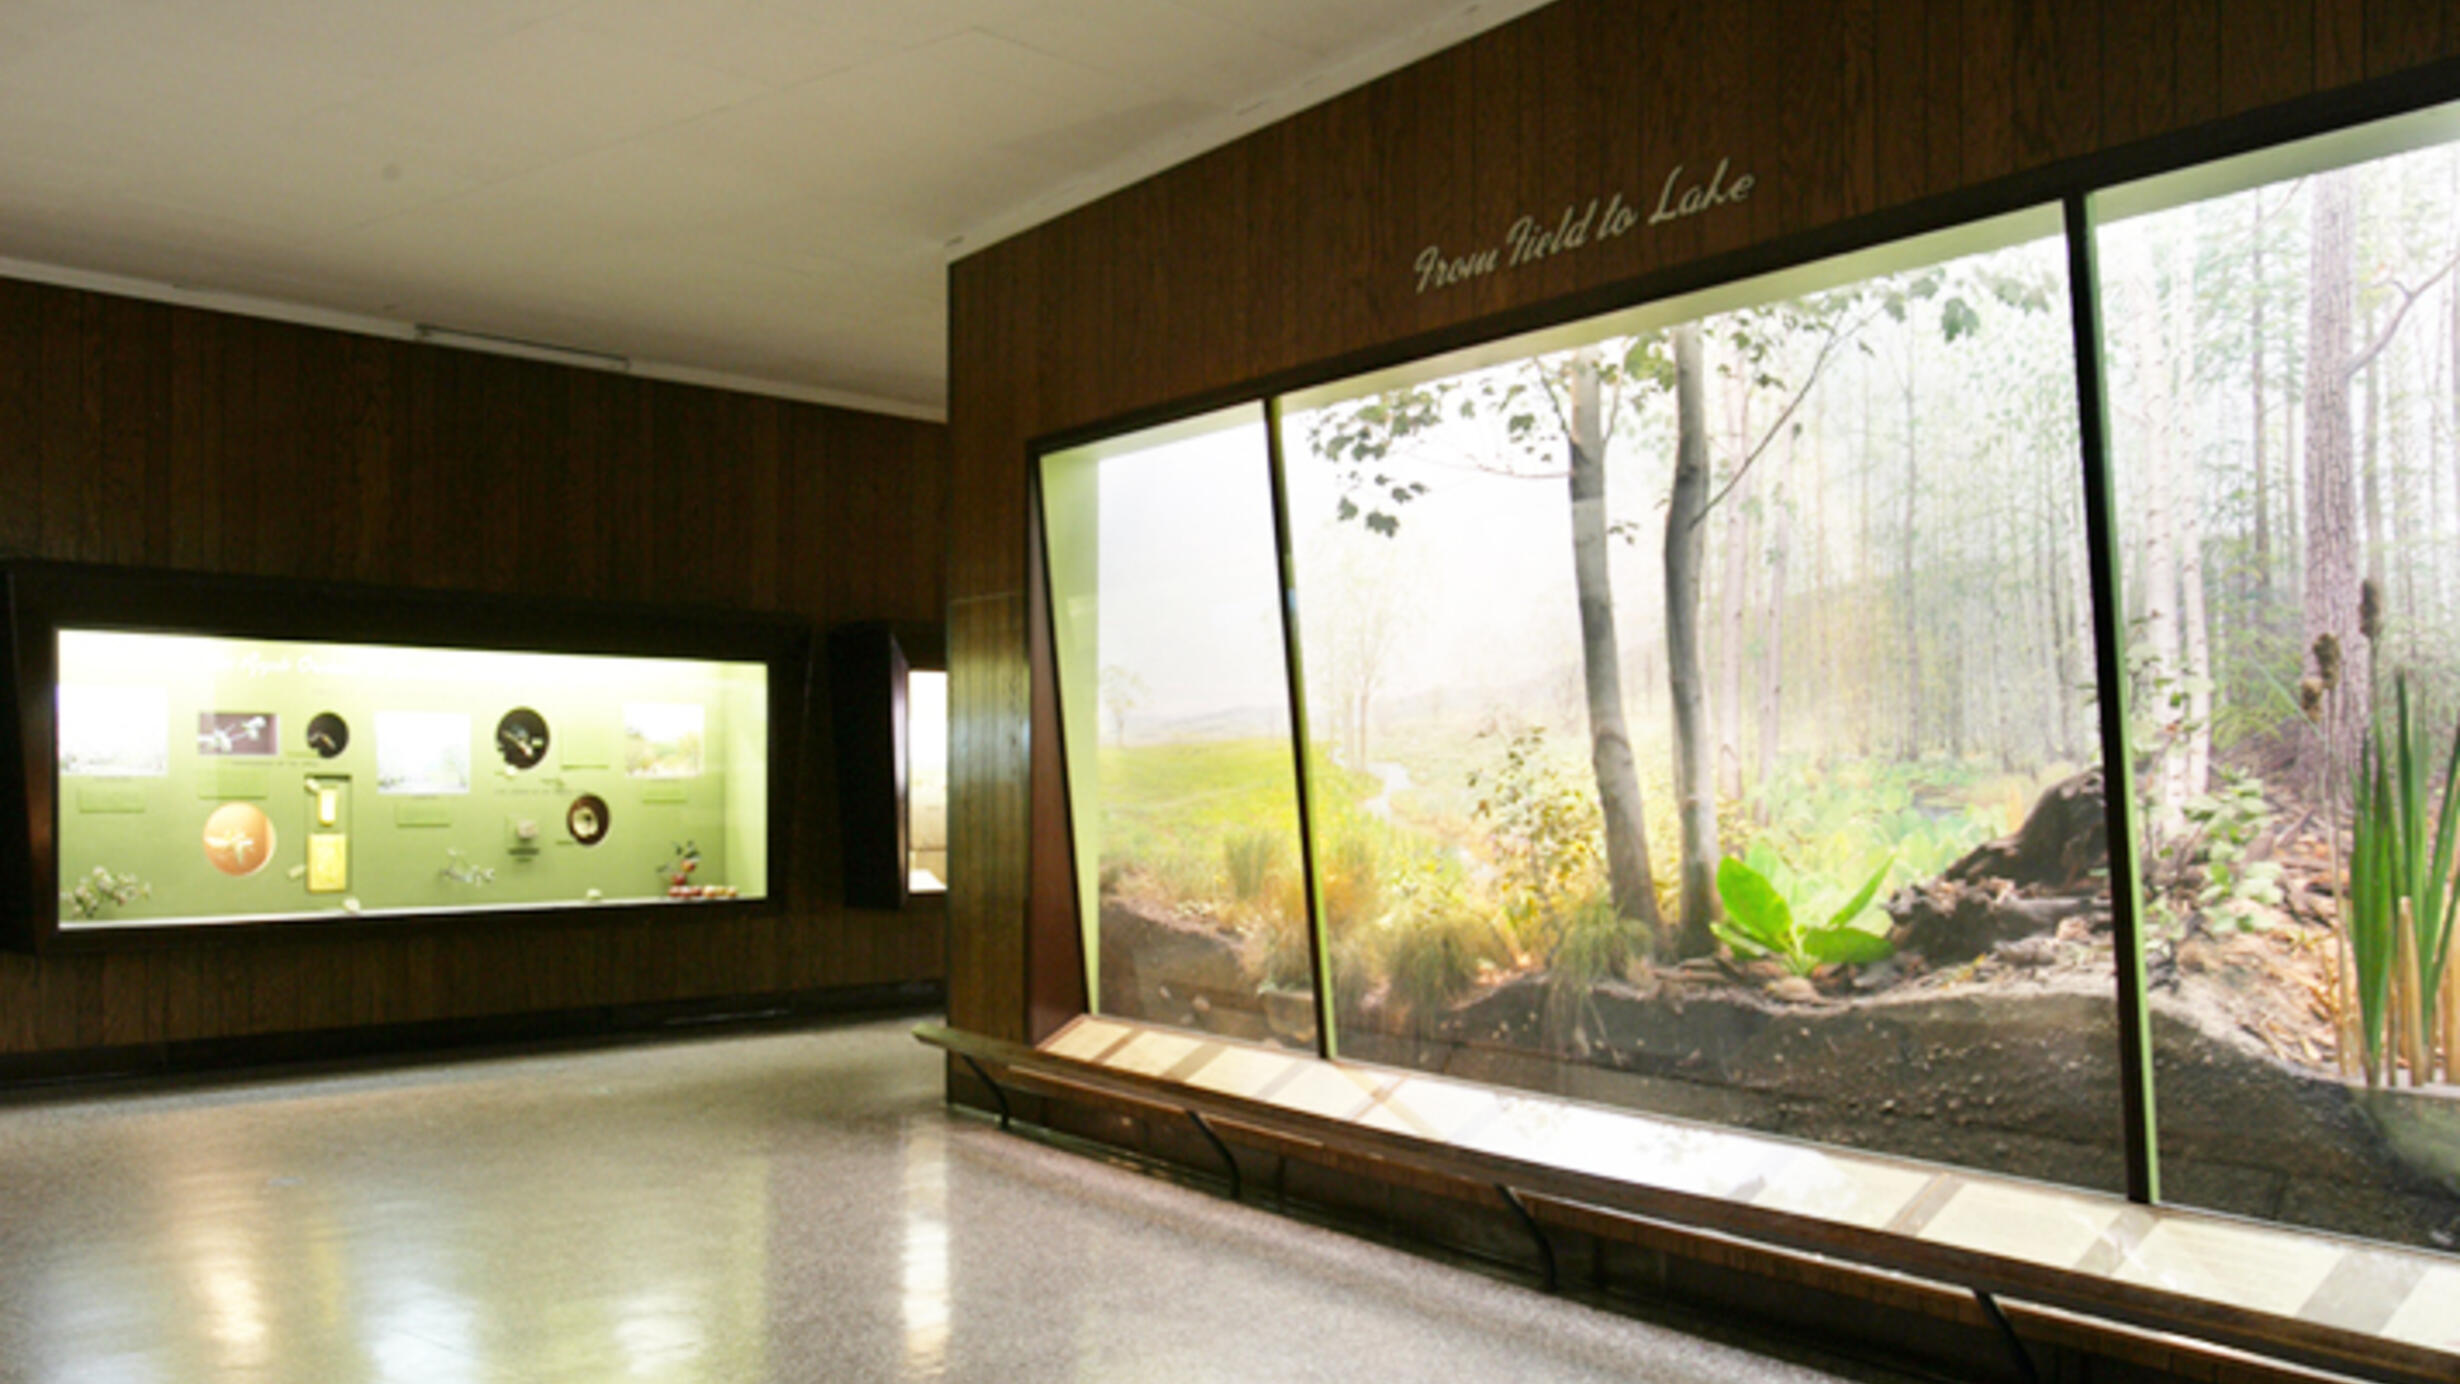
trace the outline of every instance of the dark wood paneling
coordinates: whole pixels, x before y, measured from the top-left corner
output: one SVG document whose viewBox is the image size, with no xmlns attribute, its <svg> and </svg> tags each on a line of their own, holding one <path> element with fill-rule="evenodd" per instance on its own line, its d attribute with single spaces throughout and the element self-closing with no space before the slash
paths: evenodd
<svg viewBox="0 0 2460 1384">
<path fill-rule="evenodd" d="M 2016 41 L 2015 7 L 2019 0 L 1964 0 L 1960 23 L 1962 84 L 1956 117 L 1963 132 L 1961 177 L 1965 182 L 1983 183 L 2016 170 L 2020 153 L 2014 138 Z"/>
<path fill-rule="evenodd" d="M 1029 855 L 1045 833 L 1029 830 L 1023 600 L 1026 469 L 1036 440 L 1211 403 L 1433 339 L 1456 339 L 1545 315 L 1563 301 L 1626 291 L 1646 275 L 1962 193 L 2344 85 L 2455 56 L 2457 0 L 1565 0 L 955 263 L 951 270 L 952 511 L 953 849 L 951 1016 L 964 1028 L 1023 1036 Z M 1458 253 L 1499 244 L 1509 223 L 1619 191 L 1648 211 L 1673 166 L 1703 174 L 1722 157 L 1760 181 L 1751 201 L 1422 294 L 1409 267 L 1427 244 Z"/>
<path fill-rule="evenodd" d="M 2112 144 L 2124 144 L 2172 126 L 2177 111 L 2179 35 L 2177 8 L 2168 0 L 2145 0 L 2141 4 L 2113 6 L 2104 11 L 2102 30 L 2102 137 Z"/>
<path fill-rule="evenodd" d="M 2219 39 L 2223 115 L 2282 102 L 2313 90 L 2316 0 L 2229 0 L 2222 8 Z M 2319 0 L 2324 7 L 2349 4 L 2352 0 Z"/>
<path fill-rule="evenodd" d="M 2013 122 L 2019 161 L 2031 167 L 2085 154 L 2101 146 L 2101 9 L 2069 0 L 2021 0 L 2014 13 L 2015 63 Z"/>
<path fill-rule="evenodd" d="M 842 618 L 942 619 L 949 532 L 948 430 L 938 425 L 344 334 L 13 281 L 0 284 L 0 493 L 0 555 L 467 590 L 481 613 L 488 591 L 782 611 L 824 626 Z M 817 726 L 800 771 L 810 804 L 786 867 L 789 908 L 776 918 L 605 923 L 557 919 L 441 934 L 214 944 L 78 957 L 0 956 L 0 1056 L 204 1043 L 227 1038 L 554 1011 L 612 1010 L 682 1000 L 940 977 L 945 933 L 932 919 L 847 912 L 816 883 L 835 876 L 835 812 L 816 810 L 834 749 Z"/>
<path fill-rule="evenodd" d="M 952 707 L 948 988 L 952 1015 L 962 1010 L 967 1028 L 1021 1041 L 1026 1037 L 1025 969 L 1029 695 L 1023 592 L 952 601 L 949 613 L 950 694 Z"/>
<path fill-rule="evenodd" d="M 2330 3 L 2315 5 L 2314 82 L 2319 89 L 2342 86 L 2364 79 L 2366 73 L 2366 6 L 2362 3 Z"/>
<path fill-rule="evenodd" d="M 1931 185 L 1929 169 L 1928 98 L 1925 81 L 1928 50 L 1923 22 L 1927 16 L 1920 12 L 1891 16 L 1889 22 L 1873 24 L 1874 108 L 1873 171 L 1875 202 L 1891 205 L 1919 195 Z"/>
<path fill-rule="evenodd" d="M 2356 27 L 2366 75 L 2380 75 L 2398 70 L 2419 61 L 2422 56 L 2443 50 L 2453 7 L 2435 0 L 2318 0 L 2319 13 L 2335 16 L 2334 24 L 2344 31 Z M 2346 46 L 2345 32 L 2336 41 Z"/>
</svg>

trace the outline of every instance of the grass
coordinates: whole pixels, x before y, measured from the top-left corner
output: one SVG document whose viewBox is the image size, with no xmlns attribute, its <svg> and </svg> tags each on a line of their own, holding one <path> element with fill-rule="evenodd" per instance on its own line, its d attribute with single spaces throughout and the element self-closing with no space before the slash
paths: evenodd
<svg viewBox="0 0 2460 1384">
<path fill-rule="evenodd" d="M 1182 902 L 1253 899 L 1263 892 L 1271 869 L 1296 862 L 1297 820 L 1294 772 L 1287 742 L 1267 738 L 1102 748 L 1098 761 L 1102 815 L 1104 873 L 1140 874 Z M 1362 800 L 1378 790 L 1372 777 L 1335 770 L 1330 784 L 1319 771 L 1317 790 Z"/>
<path fill-rule="evenodd" d="M 1384 788 L 1363 766 L 1336 766 L 1320 749 L 1310 763 L 1315 795 L 1318 875 L 1345 1006 L 1372 990 L 1421 1024 L 1485 973 L 1540 969 L 1567 983 L 1614 974 L 1648 946 L 1602 903 L 1603 880 L 1544 901 L 1518 897 L 1525 886 L 1474 811 L 1480 793 L 1494 794 L 1493 773 L 1506 738 L 1442 724 L 1398 727 L 1380 739 L 1373 758 L 1406 768 L 1410 786 L 1390 796 L 1388 816 L 1365 810 Z M 1100 757 L 1105 879 L 1141 897 L 1212 917 L 1243 934 L 1260 983 L 1303 984 L 1305 895 L 1299 873 L 1294 780 L 1287 742 L 1263 738 L 1104 748 Z M 2012 831 L 2060 766 L 2032 776 L 1949 762 L 1849 761 L 1820 766 L 1796 759 L 1770 784 L 1768 821 L 1735 807 L 1723 813 L 1726 855 L 1783 859 L 1784 890 L 1814 904 L 1852 895 L 1884 859 L 1889 883 L 1930 877 L 1978 842 Z M 1643 753 L 1642 788 L 1662 905 L 1671 907 L 1679 843 L 1670 784 Z M 1586 740 L 1575 731 L 1554 730 L 1528 772 L 1575 792 L 1589 793 Z M 1473 768 L 1489 776 L 1470 788 Z"/>
</svg>

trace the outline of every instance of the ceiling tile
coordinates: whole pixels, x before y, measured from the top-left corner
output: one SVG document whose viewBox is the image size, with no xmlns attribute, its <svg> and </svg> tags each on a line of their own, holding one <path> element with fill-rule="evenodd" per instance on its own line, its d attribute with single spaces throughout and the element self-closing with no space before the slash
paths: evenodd
<svg viewBox="0 0 2460 1384">
<path fill-rule="evenodd" d="M 761 85 L 558 19 L 532 25 L 460 56 L 424 66 L 382 85 L 334 114 L 368 129 L 387 131 L 408 146 L 463 160 L 482 176 L 504 177 L 743 102 L 765 90 Z"/>
<path fill-rule="evenodd" d="M 1098 8 L 1068 4 L 1047 4 L 985 27 L 989 33 L 1078 65 L 1136 79 L 1141 85 L 1211 105 L 1231 106 L 1299 74 L 1316 59 L 1313 53 L 1192 9 L 1155 0 L 1115 0 Z"/>
<path fill-rule="evenodd" d="M 836 12 L 846 7 L 779 4 L 764 0 L 606 0 L 572 16 L 575 24 L 780 90 L 893 53 L 901 46 L 870 32 L 857 16 Z"/>
</svg>

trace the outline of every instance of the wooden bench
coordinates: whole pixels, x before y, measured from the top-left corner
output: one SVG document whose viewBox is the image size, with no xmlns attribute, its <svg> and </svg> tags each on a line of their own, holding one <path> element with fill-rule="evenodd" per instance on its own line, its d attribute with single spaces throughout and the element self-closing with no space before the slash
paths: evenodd
<svg viewBox="0 0 2460 1384">
<path fill-rule="evenodd" d="M 1495 1188 L 1535 1238 L 1552 1288 L 1552 1249 L 1521 1198 L 1531 1194 L 1927 1279 L 1969 1291 L 2001 1332 L 2026 1378 L 2036 1377 L 2033 1360 L 1996 1301 L 2002 1296 L 2382 1382 L 2460 1379 L 2460 1260 L 1903 1159 L 1812 1145 L 1690 1122 L 1087 1016 L 1035 1047 L 928 1024 L 916 1036 L 960 1060 L 990 1091 L 1008 1128 L 1008 1091 L 1126 1102 L 1186 1117 L 1222 1157 L 1238 1196 L 1238 1165 L 1215 1127 L 1221 1124 Z"/>
</svg>

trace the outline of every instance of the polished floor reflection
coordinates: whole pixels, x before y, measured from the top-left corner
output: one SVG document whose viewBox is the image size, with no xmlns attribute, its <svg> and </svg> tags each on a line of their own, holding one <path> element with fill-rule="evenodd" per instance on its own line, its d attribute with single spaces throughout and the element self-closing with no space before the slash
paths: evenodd
<svg viewBox="0 0 2460 1384">
<path fill-rule="evenodd" d="M 1006 1135 L 941 1108 L 938 1059 L 894 1023 L 222 1085 L 172 1093 L 20 1096 L 0 1101 L 0 1382 L 182 1384 L 188 1381 L 476 1381 L 1045 1380 L 1820 1380 L 1843 1377 L 1546 1297 Z"/>
</svg>

